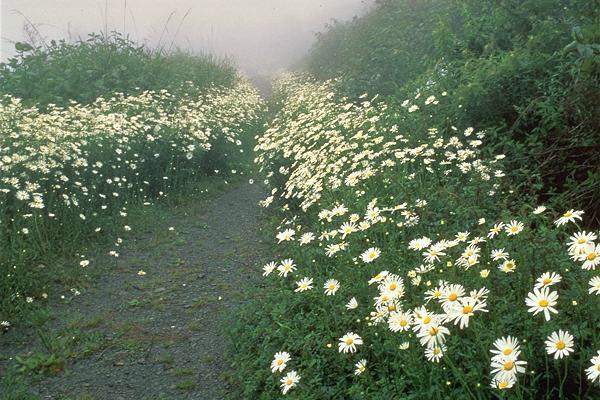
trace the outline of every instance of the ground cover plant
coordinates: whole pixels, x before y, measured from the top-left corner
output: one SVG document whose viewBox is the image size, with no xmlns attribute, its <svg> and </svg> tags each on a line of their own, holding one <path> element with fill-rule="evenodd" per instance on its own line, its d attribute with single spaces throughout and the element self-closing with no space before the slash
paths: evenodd
<svg viewBox="0 0 600 400">
<path fill-rule="evenodd" d="M 234 170 L 242 165 L 249 146 L 247 134 L 255 129 L 260 120 L 262 101 L 253 87 L 239 76 L 230 86 L 197 87 L 191 81 L 169 90 L 145 91 L 136 95 L 115 94 L 107 97 L 100 97 L 86 105 L 72 102 L 66 107 L 49 105 L 44 109 L 25 105 L 21 99 L 5 94 L 0 105 L 0 238 L 2 279 L 0 285 L 2 313 L 0 318 L 7 327 L 14 313 L 47 296 L 47 282 L 39 277 L 54 275 L 49 265 L 59 256 L 78 255 L 81 269 L 90 268 L 90 260 L 79 252 L 83 244 L 98 241 L 116 241 L 112 254 L 118 258 L 118 246 L 131 227 L 127 224 L 128 207 L 133 204 L 149 203 L 172 193 L 205 175 Z"/>
<path fill-rule="evenodd" d="M 597 398 L 600 376 L 599 305 L 598 248 L 596 231 L 581 228 L 587 214 L 567 203 L 552 206 L 534 203 L 514 189 L 520 184 L 506 177 L 505 166 L 511 155 L 495 154 L 486 147 L 487 133 L 435 115 L 453 100 L 453 92 L 422 89 L 395 105 L 363 94 L 357 102 L 340 95 L 337 82 L 318 83 L 304 76 L 288 76 L 277 83 L 275 91 L 281 108 L 256 146 L 256 161 L 272 189 L 262 206 L 276 207 L 283 217 L 273 228 L 277 257 L 263 267 L 265 286 L 241 316 L 235 335 L 236 365 L 244 381 L 243 398 L 278 398 L 282 393 L 297 399 L 363 399 L 508 398 L 512 399 Z"/>
</svg>

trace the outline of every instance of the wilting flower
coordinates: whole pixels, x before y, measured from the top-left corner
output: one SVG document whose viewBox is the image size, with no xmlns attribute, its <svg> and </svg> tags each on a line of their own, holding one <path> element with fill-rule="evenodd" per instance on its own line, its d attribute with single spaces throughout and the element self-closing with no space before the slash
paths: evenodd
<svg viewBox="0 0 600 400">
<path fill-rule="evenodd" d="M 360 375 L 361 374 L 366 370 L 367 360 L 365 359 L 360 359 L 355 365 L 355 370 L 354 374 L 356 375 Z"/>
</svg>

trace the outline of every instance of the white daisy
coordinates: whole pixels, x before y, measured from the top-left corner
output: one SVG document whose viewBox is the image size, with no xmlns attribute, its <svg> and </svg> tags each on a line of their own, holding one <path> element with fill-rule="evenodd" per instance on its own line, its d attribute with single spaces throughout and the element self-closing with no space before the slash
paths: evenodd
<svg viewBox="0 0 600 400">
<path fill-rule="evenodd" d="M 590 361 L 592 365 L 586 369 L 586 373 L 587 377 L 591 382 L 595 382 L 595 381 L 600 379 L 600 351 L 599 349 L 596 356 L 592 357 Z"/>
<path fill-rule="evenodd" d="M 354 374 L 358 376 L 359 375 L 363 373 L 366 369 L 367 361 L 366 359 L 360 359 L 355 365 L 355 370 Z"/>
<path fill-rule="evenodd" d="M 355 309 L 358 307 L 358 303 L 355 297 L 352 297 L 345 306 L 347 308 L 345 309 L 351 310 Z"/>
<path fill-rule="evenodd" d="M 381 252 L 378 248 L 374 247 L 371 247 L 365 251 L 361 254 L 361 258 L 363 262 L 368 263 L 372 262 L 380 256 Z"/>
<path fill-rule="evenodd" d="M 600 295 L 600 276 L 596 276 L 596 277 L 591 278 L 589 282 L 590 287 L 588 292 L 590 293 L 588 294 L 593 294 Z"/>
<path fill-rule="evenodd" d="M 576 211 L 573 209 L 570 210 L 565 212 L 561 217 L 554 221 L 554 224 L 559 227 L 569 222 L 574 222 L 577 220 L 582 220 L 582 216 L 584 213 L 584 211 Z"/>
<path fill-rule="evenodd" d="M 285 394 L 300 381 L 300 376 L 296 373 L 297 372 L 293 370 L 289 372 L 279 381 L 281 382 L 282 394 Z"/>
<path fill-rule="evenodd" d="M 348 352 L 352 353 L 356 352 L 356 346 L 364 344 L 362 338 L 358 335 L 352 332 L 349 332 L 342 336 L 339 340 L 338 346 L 339 352 L 348 353 Z"/>
<path fill-rule="evenodd" d="M 546 350 L 549 355 L 554 354 L 554 358 L 557 359 L 562 358 L 569 355 L 569 353 L 573 352 L 574 338 L 569 332 L 565 331 L 559 330 L 559 332 L 554 332 L 549 336 L 547 338 L 545 342 L 546 346 Z"/>
<path fill-rule="evenodd" d="M 554 307 L 557 303 L 558 293 L 555 291 L 550 292 L 550 290 L 547 286 L 540 289 L 534 288 L 533 292 L 528 293 L 526 301 L 526 305 L 530 308 L 527 310 L 535 315 L 543 311 L 546 321 L 549 321 L 551 317 L 550 313 L 559 313 Z"/>
<path fill-rule="evenodd" d="M 277 352 L 274 356 L 274 358 L 271 363 L 271 369 L 273 373 L 283 371 L 286 367 L 287 362 L 291 359 L 291 357 L 289 353 L 285 352 Z"/>
<path fill-rule="evenodd" d="M 313 288 L 313 279 L 311 278 L 305 277 L 298 281 L 296 282 L 297 288 L 293 291 L 297 292 L 301 292 L 309 290 Z"/>
<path fill-rule="evenodd" d="M 325 294 L 329 296 L 331 295 L 335 295 L 335 294 L 340 287 L 340 282 L 334 279 L 329 279 L 324 283 Z"/>
</svg>

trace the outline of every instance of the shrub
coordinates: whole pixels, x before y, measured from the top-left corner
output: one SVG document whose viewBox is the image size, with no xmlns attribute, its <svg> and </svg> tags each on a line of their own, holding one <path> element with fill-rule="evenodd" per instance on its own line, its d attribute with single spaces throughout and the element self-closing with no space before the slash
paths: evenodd
<svg viewBox="0 0 600 400">
<path fill-rule="evenodd" d="M 490 133 L 485 145 L 492 150 L 514 154 L 506 171 L 523 184 L 520 190 L 542 201 L 558 204 L 567 202 L 587 211 L 587 225 L 597 226 L 600 219 L 598 176 L 600 172 L 598 139 L 600 116 L 598 111 L 600 76 L 600 34 L 597 25 L 599 8 L 590 1 L 545 0 L 473 1 L 430 0 L 424 1 L 386 0 L 378 2 L 371 12 L 350 22 L 333 24 L 325 33 L 319 35 L 306 64 L 307 70 L 320 80 L 342 77 L 337 86 L 354 99 L 366 91 L 402 100 L 437 85 L 444 90 L 452 91 L 454 101 L 438 109 L 438 118 L 446 117 Z"/>
<path fill-rule="evenodd" d="M 26 105 L 36 105 L 42 109 L 51 104 L 66 106 L 72 101 L 82 104 L 92 103 L 98 97 L 109 97 L 114 94 L 136 95 L 148 90 L 176 89 L 186 82 L 191 81 L 196 88 L 205 88 L 212 85 L 229 86 L 234 83 L 237 72 L 231 62 L 208 54 L 194 55 L 178 50 L 167 53 L 161 50 L 152 50 L 137 44 L 116 32 L 108 36 L 90 34 L 88 39 L 70 43 L 66 41 L 52 41 L 46 46 L 33 47 L 22 43 L 17 43 L 17 55 L 0 65 L 0 92 L 22 99 Z"/>
</svg>

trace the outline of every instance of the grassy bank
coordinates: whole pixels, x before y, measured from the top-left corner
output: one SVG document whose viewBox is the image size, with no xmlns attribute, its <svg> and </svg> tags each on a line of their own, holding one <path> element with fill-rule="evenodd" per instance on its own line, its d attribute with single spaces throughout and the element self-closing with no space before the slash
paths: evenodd
<svg viewBox="0 0 600 400">
<path fill-rule="evenodd" d="M 48 296 L 48 282 L 39 278 L 51 276 L 55 260 L 76 256 L 75 262 L 83 271 L 94 266 L 85 253 L 87 246 L 97 242 L 114 242 L 112 253 L 116 258 L 122 240 L 133 227 L 128 222 L 129 207 L 152 202 L 171 195 L 203 176 L 239 169 L 244 166 L 252 135 L 261 121 L 262 101 L 253 87 L 237 76 L 231 66 L 215 62 L 206 57 L 155 54 L 118 37 L 104 39 L 93 35 L 89 42 L 55 44 L 49 49 L 28 50 L 4 66 L 3 90 L 7 92 L 0 106 L 0 139 L 2 180 L 0 184 L 0 229 L 1 307 L 0 320 L 10 322 L 15 314 Z M 57 81 L 61 69 L 65 80 L 77 82 L 73 87 Z M 24 81 L 40 82 L 35 91 L 28 90 Z M 113 81 L 103 78 L 103 73 L 110 73 Z M 33 75 L 43 76 L 43 80 L 33 79 Z M 65 64 L 72 64 L 72 68 L 64 70 Z M 103 81 L 105 86 L 97 86 L 98 80 Z"/>
<path fill-rule="evenodd" d="M 339 93 L 335 82 L 323 84 L 292 75 L 276 84 L 282 107 L 258 142 L 256 161 L 269 180 L 273 192 L 262 204 L 276 209 L 282 219 L 271 234 L 278 243 L 272 263 L 263 266 L 265 286 L 240 317 L 235 336 L 236 367 L 245 384 L 242 399 L 278 399 L 283 389 L 289 398 L 312 399 L 468 398 L 473 399 L 504 398 L 508 399 L 591 398 L 598 395 L 597 369 L 598 333 L 598 255 L 596 234 L 580 229 L 588 217 L 568 203 L 553 206 L 532 202 L 518 191 L 520 183 L 505 174 L 511 155 L 493 153 L 484 143 L 490 139 L 485 132 L 436 115 L 453 101 L 452 92 L 428 90 L 401 102 L 403 106 L 362 95 L 360 102 L 350 102 Z M 295 382 L 292 370 L 301 377 Z"/>
<path fill-rule="evenodd" d="M 600 220 L 600 180 L 599 149 L 596 138 L 600 128 L 600 116 L 598 111 L 600 76 L 600 51 L 599 8 L 597 2 L 582 0 L 552 0 L 470 1 L 432 0 L 422 1 L 386 0 L 378 2 L 367 15 L 345 23 L 335 23 L 319 37 L 306 63 L 307 70 L 321 80 L 341 77 L 337 86 L 344 93 L 356 98 L 365 92 L 386 96 L 392 101 L 401 102 L 420 93 L 449 91 L 453 99 L 436 109 L 436 118 L 449 120 L 487 132 L 486 145 L 491 151 L 513 155 L 507 161 L 507 174 L 520 183 L 519 191 L 537 201 L 576 205 L 586 211 L 589 224 L 597 225 Z"/>
</svg>

